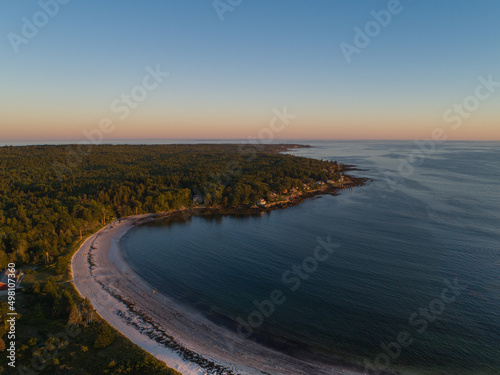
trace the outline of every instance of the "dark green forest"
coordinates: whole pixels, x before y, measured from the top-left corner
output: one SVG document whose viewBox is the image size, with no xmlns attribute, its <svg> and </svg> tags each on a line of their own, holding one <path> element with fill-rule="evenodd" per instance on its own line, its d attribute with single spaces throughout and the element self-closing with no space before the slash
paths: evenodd
<svg viewBox="0 0 500 375">
<path fill-rule="evenodd" d="M 148 374 L 169 375 L 180 374 L 124 338 L 96 314 L 89 301 L 81 298 L 71 282 L 69 267 L 71 256 L 86 237 L 114 219 L 135 214 L 165 212 L 185 207 L 216 207 L 241 208 L 254 206 L 258 199 L 280 199 L 286 192 L 312 189 L 320 181 L 338 180 L 344 167 L 332 162 L 298 157 L 279 153 L 296 145 L 157 145 L 147 146 L 125 145 L 103 145 L 80 151 L 74 146 L 60 146 L 0 147 L 0 269 L 12 262 L 26 273 L 21 288 L 16 295 L 17 329 L 16 348 L 17 370 L 8 366 L 5 352 L 9 341 L 6 337 L 8 304 L 0 300 L 0 351 L 0 373 L 33 374 Z"/>
<path fill-rule="evenodd" d="M 341 168 L 336 163 L 282 154 L 278 152 L 294 146 L 290 145 L 107 145 L 93 146 L 90 153 L 76 152 L 76 146 L 54 146 L 0 147 L 0 268 L 4 268 L 10 260 L 19 266 L 26 264 L 42 264 L 60 261 L 56 272 L 63 273 L 68 259 L 57 259 L 68 253 L 75 240 L 92 232 L 112 219 L 142 213 L 163 212 L 193 205 L 193 198 L 198 197 L 195 203 L 207 206 L 252 206 L 259 198 L 270 199 L 270 195 L 295 188 L 300 189 L 312 181 L 337 179 Z"/>
</svg>

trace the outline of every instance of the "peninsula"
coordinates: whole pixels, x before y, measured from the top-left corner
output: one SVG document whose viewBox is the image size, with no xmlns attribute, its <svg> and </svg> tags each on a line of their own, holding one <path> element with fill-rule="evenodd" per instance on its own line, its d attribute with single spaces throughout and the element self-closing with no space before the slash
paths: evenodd
<svg viewBox="0 0 500 375">
<path fill-rule="evenodd" d="M 143 292 L 149 287 L 129 270 L 118 252 L 118 239 L 135 224 L 168 216 L 173 220 L 193 215 L 261 212 L 295 205 L 307 198 L 362 184 L 367 180 L 346 175 L 352 167 L 333 162 L 294 156 L 282 152 L 296 148 L 309 146 L 286 144 L 276 145 L 200 144 L 191 145 L 102 145 L 77 153 L 73 146 L 0 147 L 0 162 L 2 175 L 0 221 L 3 236 L 0 251 L 0 269 L 13 261 L 25 270 L 24 293 L 20 300 L 27 303 L 17 327 L 22 332 L 34 332 L 23 337 L 38 337 L 37 342 L 47 343 L 47 327 L 57 323 L 62 331 L 66 325 L 79 329 L 85 328 L 87 333 L 70 340 L 69 345 L 61 349 L 57 362 L 43 357 L 43 349 L 39 354 L 44 367 L 51 370 L 80 368 L 90 373 L 97 373 L 90 358 L 97 349 L 105 348 L 117 353 L 125 349 L 137 354 L 131 362 L 118 355 L 112 365 L 132 369 L 148 364 L 151 373 L 168 374 L 176 372 L 129 343 L 121 334 L 184 374 L 241 372 L 249 363 L 243 360 L 238 370 L 214 354 L 206 356 L 206 346 L 194 344 L 219 339 L 223 342 L 229 342 L 221 330 L 200 320 L 193 311 L 184 311 L 172 301 L 167 309 L 158 307 L 159 298 L 169 298 L 157 294 L 146 300 Z M 194 327 L 206 327 L 205 338 L 196 336 L 189 343 L 177 341 Z M 31 343 L 20 343 L 19 361 L 29 367 L 28 351 Z M 145 326 L 157 330 L 158 336 L 144 337 Z M 169 328 L 159 324 L 156 320 L 173 322 Z M 134 296 L 124 294 L 122 289 L 135 290 Z M 168 355 L 158 349 L 161 345 L 170 351 Z M 134 316 L 134 305 L 143 312 Z M 72 280 L 80 294 L 69 283 L 63 283 Z M 77 359 L 72 353 L 77 350 L 81 351 Z M 143 324 L 130 325 L 141 318 Z M 105 321 L 121 332 L 116 333 Z M 94 307 L 104 320 L 94 314 Z M 158 337 L 169 342 L 166 346 Z M 269 359 L 276 353 L 267 353 Z"/>
</svg>

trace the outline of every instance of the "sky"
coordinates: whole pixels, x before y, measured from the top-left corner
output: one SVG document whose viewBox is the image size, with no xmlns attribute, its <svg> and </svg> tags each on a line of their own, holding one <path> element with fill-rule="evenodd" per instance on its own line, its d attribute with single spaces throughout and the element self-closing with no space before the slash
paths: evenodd
<svg viewBox="0 0 500 375">
<path fill-rule="evenodd" d="M 159 0 L 143 1 L 121 0 L 3 0 L 0 6 L 0 141 L 47 141 L 177 139 L 392 139 L 430 139 L 438 128 L 450 140 L 500 140 L 499 104 L 500 100 L 500 3 L 496 0 L 382 0 L 317 0 L 313 1 L 283 0 Z"/>
</svg>

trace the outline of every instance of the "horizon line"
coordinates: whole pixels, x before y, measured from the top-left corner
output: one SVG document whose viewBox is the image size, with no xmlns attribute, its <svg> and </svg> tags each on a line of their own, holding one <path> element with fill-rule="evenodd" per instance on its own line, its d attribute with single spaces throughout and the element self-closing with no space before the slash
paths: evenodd
<svg viewBox="0 0 500 375">
<path fill-rule="evenodd" d="M 305 139 L 288 139 L 260 140 L 256 138 L 178 138 L 146 139 L 117 139 L 98 142 L 90 142 L 87 140 L 20 140 L 0 141 L 0 147 L 14 146 L 15 147 L 19 146 L 52 145 L 75 145 L 79 144 L 108 145 L 115 145 L 118 143 L 123 143 L 132 142 L 136 145 L 161 145 L 161 142 L 174 142 L 179 141 L 186 142 L 215 142 L 220 141 L 224 143 L 235 142 L 235 143 L 264 144 L 289 143 L 300 142 L 410 142 L 421 141 L 424 139 Z M 448 139 L 439 142 L 441 143 L 460 142 L 485 142 L 495 143 L 500 142 L 500 139 L 487 140 L 481 139 Z"/>
</svg>

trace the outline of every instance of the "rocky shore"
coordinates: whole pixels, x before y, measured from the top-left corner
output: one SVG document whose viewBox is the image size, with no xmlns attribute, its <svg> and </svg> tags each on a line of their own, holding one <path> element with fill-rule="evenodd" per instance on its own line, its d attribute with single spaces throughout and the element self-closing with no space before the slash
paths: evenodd
<svg viewBox="0 0 500 375">
<path fill-rule="evenodd" d="M 241 338 L 233 331 L 216 324 L 197 312 L 180 305 L 167 296 L 157 292 L 127 265 L 121 255 L 119 245 L 121 238 L 132 228 L 156 220 L 183 220 L 193 216 L 227 214 L 257 214 L 296 205 L 306 199 L 323 194 L 336 194 L 339 189 L 362 185 L 367 180 L 349 177 L 349 183 L 344 185 L 326 184 L 314 189 L 291 194 L 284 200 L 260 206 L 216 207 L 194 207 L 157 214 L 143 215 L 116 220 L 89 238 L 74 256 L 72 263 L 73 281 L 81 296 L 89 298 L 97 312 L 115 328 L 132 341 L 185 375 L 233 375 L 237 374 L 248 375 L 266 374 L 281 375 L 306 375 L 361 374 L 348 367 L 341 365 L 335 367 L 312 363 L 288 355 L 255 342 Z"/>
</svg>

